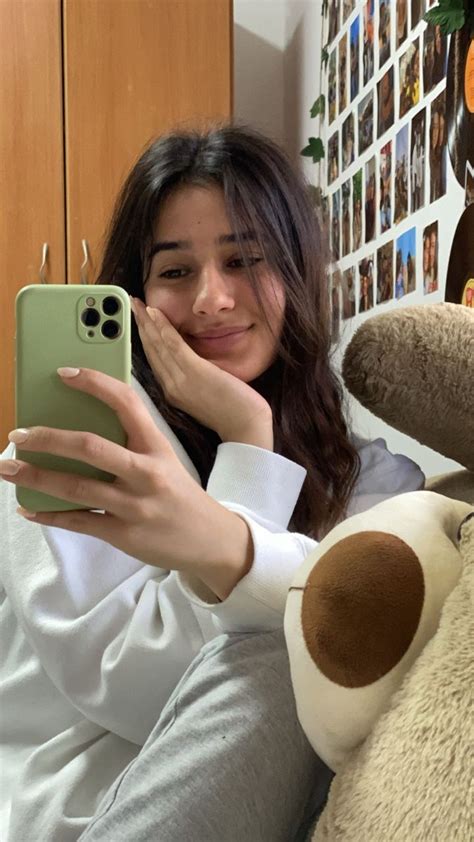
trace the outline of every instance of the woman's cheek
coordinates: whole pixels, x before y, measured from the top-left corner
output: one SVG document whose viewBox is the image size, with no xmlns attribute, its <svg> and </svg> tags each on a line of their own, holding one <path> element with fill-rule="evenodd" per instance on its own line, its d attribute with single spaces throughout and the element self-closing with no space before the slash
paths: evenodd
<svg viewBox="0 0 474 842">
<path fill-rule="evenodd" d="M 146 305 L 158 309 L 162 312 L 175 328 L 179 330 L 179 324 L 184 319 L 179 317 L 185 315 L 181 313 L 182 308 L 174 295 L 165 290 L 154 289 L 152 288 L 145 296 Z"/>
</svg>

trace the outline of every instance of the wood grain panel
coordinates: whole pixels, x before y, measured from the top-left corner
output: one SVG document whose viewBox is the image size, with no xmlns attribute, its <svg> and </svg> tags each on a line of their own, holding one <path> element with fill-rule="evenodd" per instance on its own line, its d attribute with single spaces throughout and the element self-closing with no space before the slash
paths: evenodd
<svg viewBox="0 0 474 842">
<path fill-rule="evenodd" d="M 66 147 L 67 236 L 68 248 L 68 282 L 78 282 L 83 255 L 80 241 L 86 239 L 92 256 L 92 267 L 87 280 L 93 282 L 99 263 L 102 237 L 119 187 L 137 157 L 151 139 L 179 124 L 191 124 L 198 119 L 229 118 L 232 108 L 232 0 L 69 0 L 64 0 Z"/>
<path fill-rule="evenodd" d="M 38 283 L 43 243 L 48 242 L 49 248 L 48 282 L 62 283 L 65 279 L 64 182 L 61 62 L 61 9 L 59 0 L 0 0 L 0 323 L 0 452 L 7 445 L 7 432 L 14 427 L 14 339 L 15 327 L 14 302 L 16 294 L 23 285 Z"/>
</svg>

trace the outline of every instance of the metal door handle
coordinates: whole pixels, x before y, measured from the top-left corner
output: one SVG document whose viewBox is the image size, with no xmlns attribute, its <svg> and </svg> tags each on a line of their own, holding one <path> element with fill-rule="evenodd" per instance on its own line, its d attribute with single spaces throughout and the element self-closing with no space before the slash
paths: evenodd
<svg viewBox="0 0 474 842">
<path fill-rule="evenodd" d="M 87 242 L 84 238 L 81 242 L 84 256 L 84 260 L 80 268 L 80 283 L 88 285 L 88 267 L 90 259 L 90 255 L 88 246 Z"/>
<path fill-rule="evenodd" d="M 40 283 L 47 284 L 48 282 L 46 275 L 47 262 L 49 249 L 48 243 L 44 242 L 42 249 L 42 262 L 40 267 L 39 272 Z"/>
</svg>

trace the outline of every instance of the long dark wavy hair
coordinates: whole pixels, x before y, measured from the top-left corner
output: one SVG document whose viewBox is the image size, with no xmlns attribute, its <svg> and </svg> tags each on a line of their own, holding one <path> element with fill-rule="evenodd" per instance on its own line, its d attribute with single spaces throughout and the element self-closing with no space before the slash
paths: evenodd
<svg viewBox="0 0 474 842">
<path fill-rule="evenodd" d="M 343 414 L 341 386 L 331 367 L 331 323 L 328 287 L 328 243 L 303 177 L 292 165 L 284 151 L 271 140 L 245 125 L 221 124 L 173 132 L 154 141 L 139 158 L 120 191 L 105 241 L 104 255 L 96 283 L 115 284 L 144 301 L 144 281 L 148 277 L 153 234 L 162 203 L 173 190 L 184 185 L 213 186 L 222 189 L 229 218 L 242 255 L 247 247 L 238 234 L 253 230 L 268 266 L 285 285 L 286 303 L 281 337 L 275 337 L 277 352 L 274 364 L 250 385 L 264 396 L 273 410 L 274 451 L 302 465 L 308 472 L 289 527 L 313 538 L 320 538 L 343 516 L 361 465 L 357 452 L 349 438 Z M 132 319 L 132 350 L 133 372 L 184 447 L 196 467 L 205 488 L 214 461 L 220 437 L 187 414 L 169 405 L 148 363 L 137 330 Z M 257 276 L 249 265 L 249 279 L 265 318 Z"/>
</svg>

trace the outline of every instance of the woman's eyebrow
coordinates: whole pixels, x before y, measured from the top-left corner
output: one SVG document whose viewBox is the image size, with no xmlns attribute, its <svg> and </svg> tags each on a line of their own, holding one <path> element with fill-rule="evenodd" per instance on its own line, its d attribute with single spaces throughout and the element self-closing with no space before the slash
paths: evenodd
<svg viewBox="0 0 474 842">
<path fill-rule="evenodd" d="M 184 250 L 191 250 L 193 246 L 192 242 L 188 240 L 178 240 L 174 241 L 165 241 L 155 242 L 152 247 L 150 253 L 150 259 L 152 259 L 154 255 L 161 251 L 168 251 L 181 249 Z M 222 235 L 216 239 L 216 243 L 220 245 L 237 242 L 238 238 L 238 234 L 233 233 Z M 256 241 L 257 237 L 253 231 L 245 231 L 240 234 L 240 241 Z"/>
</svg>

